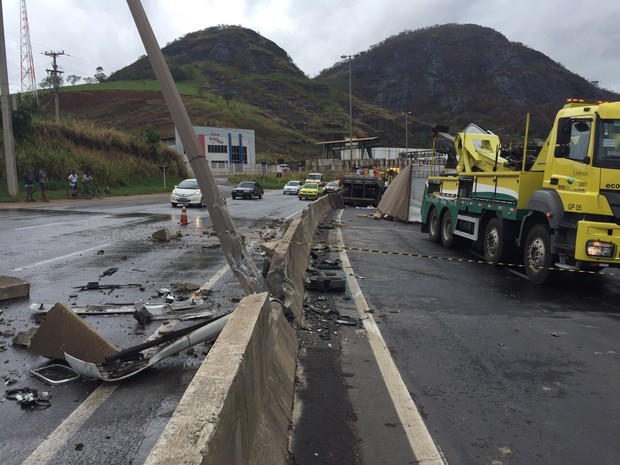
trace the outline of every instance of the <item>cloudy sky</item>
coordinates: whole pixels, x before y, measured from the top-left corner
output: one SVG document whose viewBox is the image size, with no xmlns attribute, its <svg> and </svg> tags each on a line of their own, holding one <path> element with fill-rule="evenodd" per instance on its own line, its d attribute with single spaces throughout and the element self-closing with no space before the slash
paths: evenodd
<svg viewBox="0 0 620 465">
<path fill-rule="evenodd" d="M 339 60 L 340 56 L 359 53 L 389 37 L 404 31 L 445 23 L 473 23 L 493 28 L 509 39 L 539 51 L 590 81 L 598 81 L 601 87 L 620 92 L 620 1 L 614 0 L 417 0 L 141 0 L 161 47 L 187 33 L 222 24 L 243 26 L 254 30 L 283 48 L 306 75 L 313 77 Z M 30 34 L 37 82 L 41 82 L 53 62 L 44 52 L 65 52 L 57 60 L 63 75 L 93 76 L 98 65 L 108 74 L 132 63 L 145 52 L 125 0 L 26 0 Z M 21 91 L 20 26 L 20 0 L 2 0 L 10 92 Z"/>
</svg>

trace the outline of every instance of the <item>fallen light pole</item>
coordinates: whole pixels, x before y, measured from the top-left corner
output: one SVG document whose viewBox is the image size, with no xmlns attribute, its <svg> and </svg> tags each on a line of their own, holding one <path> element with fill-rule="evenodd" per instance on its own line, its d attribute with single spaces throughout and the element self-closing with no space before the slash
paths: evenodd
<svg viewBox="0 0 620 465">
<path fill-rule="evenodd" d="M 158 82 L 176 128 L 178 132 L 201 191 L 206 201 L 206 206 L 228 263 L 240 282 L 246 294 L 258 293 L 265 290 L 265 281 L 243 244 L 241 236 L 237 232 L 224 202 L 217 187 L 205 156 L 196 136 L 190 119 L 156 39 L 145 12 L 139 0 L 126 0 L 142 40 L 155 75 Z"/>
<path fill-rule="evenodd" d="M 65 359 L 76 372 L 85 377 L 98 379 L 109 382 L 119 381 L 130 377 L 142 371 L 163 359 L 203 342 L 210 342 L 216 339 L 230 317 L 230 313 L 206 324 L 200 323 L 191 327 L 192 331 L 186 334 L 178 335 L 182 330 L 177 331 L 177 334 L 171 334 L 133 348 L 127 349 L 116 354 L 106 357 L 108 361 L 101 363 L 85 362 L 65 352 Z M 141 352 L 153 345 L 168 343 L 154 352 Z M 129 355 L 136 356 L 130 359 Z M 173 342 L 168 341 L 174 338 Z"/>
</svg>

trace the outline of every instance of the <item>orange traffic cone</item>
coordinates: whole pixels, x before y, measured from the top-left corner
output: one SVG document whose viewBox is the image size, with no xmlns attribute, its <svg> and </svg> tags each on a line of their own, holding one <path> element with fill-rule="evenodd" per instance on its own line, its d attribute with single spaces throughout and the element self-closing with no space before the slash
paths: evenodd
<svg viewBox="0 0 620 465">
<path fill-rule="evenodd" d="M 180 221 L 180 225 L 185 226 L 189 224 L 186 211 L 186 207 L 184 206 L 183 205 L 182 209 Z"/>
</svg>

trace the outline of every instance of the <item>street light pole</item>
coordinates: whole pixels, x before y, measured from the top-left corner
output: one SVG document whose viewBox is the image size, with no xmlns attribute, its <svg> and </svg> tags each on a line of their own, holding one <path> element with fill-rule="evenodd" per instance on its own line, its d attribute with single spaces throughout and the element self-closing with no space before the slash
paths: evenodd
<svg viewBox="0 0 620 465">
<path fill-rule="evenodd" d="M 410 112 L 402 112 L 404 113 L 400 113 L 405 115 L 405 138 L 406 144 L 405 142 L 406 148 L 405 155 L 408 159 L 408 115 L 412 113 Z"/>
<path fill-rule="evenodd" d="M 353 158 L 352 131 L 352 63 L 352 55 L 341 55 L 342 59 L 348 58 L 349 62 L 349 129 L 350 155 L 351 161 Z"/>
</svg>

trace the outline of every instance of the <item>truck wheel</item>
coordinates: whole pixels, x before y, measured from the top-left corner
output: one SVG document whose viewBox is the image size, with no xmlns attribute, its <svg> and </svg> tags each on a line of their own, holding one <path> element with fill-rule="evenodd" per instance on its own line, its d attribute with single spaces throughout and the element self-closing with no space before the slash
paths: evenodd
<svg viewBox="0 0 620 465">
<path fill-rule="evenodd" d="M 446 211 L 442 217 L 441 226 L 441 241 L 444 247 L 449 249 L 457 246 L 457 239 L 454 235 L 452 231 L 452 223 L 450 211 Z"/>
<path fill-rule="evenodd" d="M 440 228 L 440 220 L 438 214 L 437 209 L 433 207 L 429 215 L 428 226 L 429 230 L 428 232 L 430 240 L 434 243 L 438 243 L 441 239 Z"/>
<path fill-rule="evenodd" d="M 483 241 L 483 249 L 485 260 L 495 265 L 500 262 L 503 254 L 504 245 L 503 228 L 503 224 L 496 216 L 489 221 L 485 229 Z"/>
<path fill-rule="evenodd" d="M 536 284 L 541 284 L 549 277 L 552 261 L 550 234 L 549 228 L 545 225 L 539 224 L 534 226 L 528 234 L 524 248 L 524 263 L 526 274 L 529 280 Z"/>
</svg>

